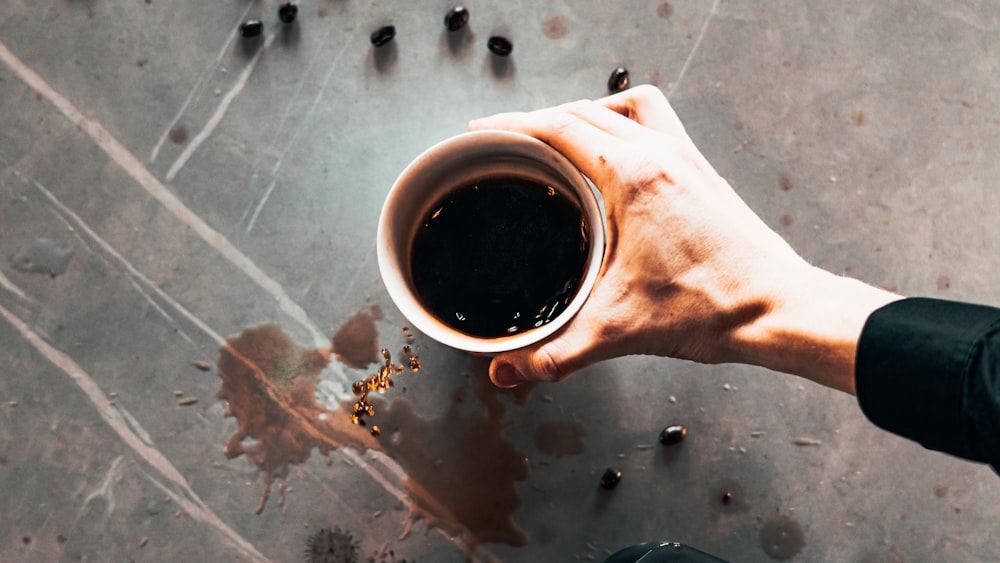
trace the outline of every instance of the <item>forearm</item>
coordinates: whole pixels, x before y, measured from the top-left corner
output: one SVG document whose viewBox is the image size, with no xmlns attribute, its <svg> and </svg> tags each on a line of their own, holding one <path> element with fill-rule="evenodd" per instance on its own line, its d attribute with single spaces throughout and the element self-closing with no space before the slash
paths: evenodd
<svg viewBox="0 0 1000 563">
<path fill-rule="evenodd" d="M 889 303 L 901 299 L 900 295 L 871 286 L 854 279 L 838 276 L 815 267 L 807 266 L 794 272 L 781 272 L 782 282 L 771 283 L 770 311 L 733 333 L 735 361 L 762 366 L 775 370 L 800 376 L 847 393 L 856 394 L 854 375 L 858 342 L 866 321 L 872 312 Z"/>
</svg>

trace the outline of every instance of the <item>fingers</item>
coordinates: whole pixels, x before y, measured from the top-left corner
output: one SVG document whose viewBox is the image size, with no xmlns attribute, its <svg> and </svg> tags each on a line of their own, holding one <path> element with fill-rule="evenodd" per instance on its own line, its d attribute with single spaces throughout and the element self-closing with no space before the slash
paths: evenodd
<svg viewBox="0 0 1000 563">
<path fill-rule="evenodd" d="M 596 100 L 598 104 L 652 129 L 686 139 L 688 136 L 681 121 L 660 89 L 647 84 L 638 86 L 610 96 Z"/>
<path fill-rule="evenodd" d="M 600 186 L 610 179 L 610 167 L 606 166 L 607 161 L 616 161 L 624 151 L 622 139 L 597 124 L 580 116 L 587 111 L 579 109 L 569 110 L 570 106 L 590 105 L 624 122 L 627 120 L 588 101 L 584 101 L 527 113 L 505 113 L 469 122 L 469 130 L 503 129 L 522 133 L 536 138 L 550 145 L 564 155 L 582 172 Z"/>
<path fill-rule="evenodd" d="M 601 354 L 602 343 L 596 340 L 586 318 L 578 314 L 563 330 L 552 337 L 536 345 L 500 354 L 493 358 L 490 368 L 490 378 L 498 387 L 512 387 L 524 382 L 535 381 L 561 381 L 579 370 L 605 358 Z"/>
</svg>

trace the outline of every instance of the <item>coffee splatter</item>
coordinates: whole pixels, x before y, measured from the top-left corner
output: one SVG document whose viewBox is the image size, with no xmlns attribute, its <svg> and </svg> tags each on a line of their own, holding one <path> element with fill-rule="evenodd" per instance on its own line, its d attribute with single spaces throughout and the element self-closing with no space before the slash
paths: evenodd
<svg viewBox="0 0 1000 563">
<path fill-rule="evenodd" d="M 305 550 L 306 560 L 310 563 L 358 563 L 358 545 L 348 530 L 342 531 L 336 526 L 333 530 L 323 528 L 308 538 L 306 552 Z"/>
<path fill-rule="evenodd" d="M 790 227 L 794 222 L 794 217 L 790 214 L 783 214 L 779 220 L 780 224 L 784 227 Z"/>
<path fill-rule="evenodd" d="M 777 560 L 788 560 L 800 553 L 805 544 L 805 537 L 803 529 L 799 522 L 787 515 L 780 514 L 773 517 L 763 524 L 760 533 L 760 544 L 762 548 L 768 555 Z"/>
<path fill-rule="evenodd" d="M 853 121 L 856 126 L 864 126 L 867 122 L 867 114 L 863 111 L 858 111 L 853 117 Z"/>
<path fill-rule="evenodd" d="M 949 487 L 945 485 L 938 485 L 934 487 L 934 495 L 938 498 L 943 498 L 948 495 L 949 491 Z"/>
<path fill-rule="evenodd" d="M 554 16 L 547 19 L 543 22 L 543 32 L 546 37 L 553 40 L 563 38 L 567 33 L 567 27 L 565 19 L 561 16 Z"/>
<path fill-rule="evenodd" d="M 551 420 L 542 423 L 536 430 L 534 436 L 535 447 L 541 452 L 558 457 L 562 456 L 579 454 L 583 451 L 585 430 L 581 424 L 575 421 L 565 420 Z"/>
<path fill-rule="evenodd" d="M 70 244 L 64 248 L 48 238 L 41 237 L 33 240 L 29 243 L 21 246 L 9 257 L 9 262 L 13 268 L 21 272 L 43 274 L 48 275 L 53 278 L 64 273 L 70 260 L 76 251 Z"/>
<path fill-rule="evenodd" d="M 673 15 L 674 11 L 674 7 L 668 2 L 662 2 L 657 8 L 657 14 L 660 18 L 665 19 L 669 19 Z"/>
<path fill-rule="evenodd" d="M 178 144 L 182 144 L 187 141 L 189 135 L 188 131 L 185 126 L 178 124 L 171 128 L 168 133 L 168 137 L 173 143 Z"/>
<path fill-rule="evenodd" d="M 289 465 L 304 462 L 315 448 L 325 455 L 337 447 L 349 445 L 362 450 L 373 445 L 372 439 L 352 425 L 345 412 L 332 412 L 314 398 L 314 390 L 322 369 L 330 362 L 330 356 L 319 350 L 298 347 L 278 326 L 269 324 L 244 330 L 241 334 L 228 340 L 221 348 L 217 368 L 222 383 L 217 396 L 228 401 L 226 416 L 235 416 L 239 425 L 238 430 L 229 440 L 223 452 L 230 459 L 243 455 L 264 472 L 264 488 L 256 510 L 258 514 L 265 508 L 274 478 L 284 479 Z M 257 443 L 247 443 L 248 438 L 254 439 Z"/>
<path fill-rule="evenodd" d="M 265 487 L 257 507 L 258 514 L 264 509 L 273 480 L 286 478 L 289 465 L 305 462 L 315 447 L 323 456 L 344 445 L 362 452 L 370 449 L 384 452 L 403 466 L 411 518 L 420 519 L 453 535 L 462 535 L 469 559 L 481 542 L 497 542 L 515 546 L 525 545 L 527 537 L 511 518 L 521 502 L 515 484 L 528 478 L 528 465 L 523 453 L 502 437 L 502 416 L 506 410 L 493 392 L 477 391 L 487 413 L 461 413 L 455 401 L 437 418 L 420 417 L 409 403 L 401 398 L 379 408 L 380 436 L 376 437 L 350 422 L 351 400 L 329 409 L 315 399 L 316 384 L 331 359 L 328 351 L 300 347 L 276 325 L 265 325 L 244 330 L 241 334 L 226 341 L 221 350 L 217 369 L 223 382 L 218 395 L 228 401 L 227 414 L 236 417 L 239 427 L 224 449 L 229 459 L 242 455 L 264 472 Z M 493 387 L 484 375 L 484 388 Z M 252 437 L 257 443 L 245 442 Z"/>
<path fill-rule="evenodd" d="M 375 322 L 377 316 L 374 309 L 370 312 L 358 312 L 341 325 L 334 334 L 332 338 L 333 351 L 337 354 L 337 359 L 354 368 L 364 368 L 377 361 L 379 357 L 378 334 Z"/>
</svg>

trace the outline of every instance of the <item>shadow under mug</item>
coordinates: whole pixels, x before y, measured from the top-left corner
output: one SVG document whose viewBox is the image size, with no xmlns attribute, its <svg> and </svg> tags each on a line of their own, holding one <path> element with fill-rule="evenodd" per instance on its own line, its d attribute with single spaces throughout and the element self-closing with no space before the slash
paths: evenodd
<svg viewBox="0 0 1000 563">
<path fill-rule="evenodd" d="M 380 274 L 391 299 L 412 325 L 430 338 L 451 347 L 473 353 L 493 354 L 534 344 L 555 333 L 578 312 L 592 289 L 600 270 L 605 248 L 606 226 L 599 192 L 563 155 L 548 145 L 530 136 L 506 131 L 477 131 L 460 134 L 442 141 L 423 152 L 405 168 L 389 191 L 380 216 L 377 235 L 377 252 Z M 580 209 L 588 227 L 590 246 L 578 290 L 565 308 L 548 323 L 514 334 L 495 337 L 484 337 L 467 334 L 441 321 L 424 306 L 414 285 L 411 270 L 411 253 L 415 236 L 433 206 L 452 191 L 474 182 L 498 177 L 515 177 L 555 187 Z"/>
</svg>

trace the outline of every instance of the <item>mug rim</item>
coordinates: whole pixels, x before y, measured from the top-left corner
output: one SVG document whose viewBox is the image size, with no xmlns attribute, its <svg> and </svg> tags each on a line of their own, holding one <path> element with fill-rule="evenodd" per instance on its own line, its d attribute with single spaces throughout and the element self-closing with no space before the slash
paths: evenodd
<svg viewBox="0 0 1000 563">
<path fill-rule="evenodd" d="M 405 167 L 388 192 L 380 214 L 377 233 L 377 260 L 382 280 L 394 304 L 413 326 L 427 336 L 450 347 L 474 353 L 494 354 L 528 346 L 549 337 L 571 320 L 586 301 L 597 279 L 605 253 L 606 227 L 601 195 L 597 189 L 565 156 L 549 145 L 533 137 L 520 133 L 501 130 L 484 130 L 463 133 L 444 139 L 426 149 Z M 410 249 L 398 249 L 393 242 L 399 229 L 407 229 L 412 226 L 394 224 L 403 192 L 437 163 L 444 162 L 471 148 L 484 146 L 501 149 L 515 147 L 520 149 L 511 153 L 539 161 L 562 179 L 566 188 L 572 190 L 591 229 L 591 246 L 581 283 L 567 307 L 550 322 L 509 336 L 479 337 L 467 334 L 441 321 L 422 305 L 402 266 L 407 263 L 399 257 Z M 531 153 L 530 158 L 521 152 Z"/>
</svg>

